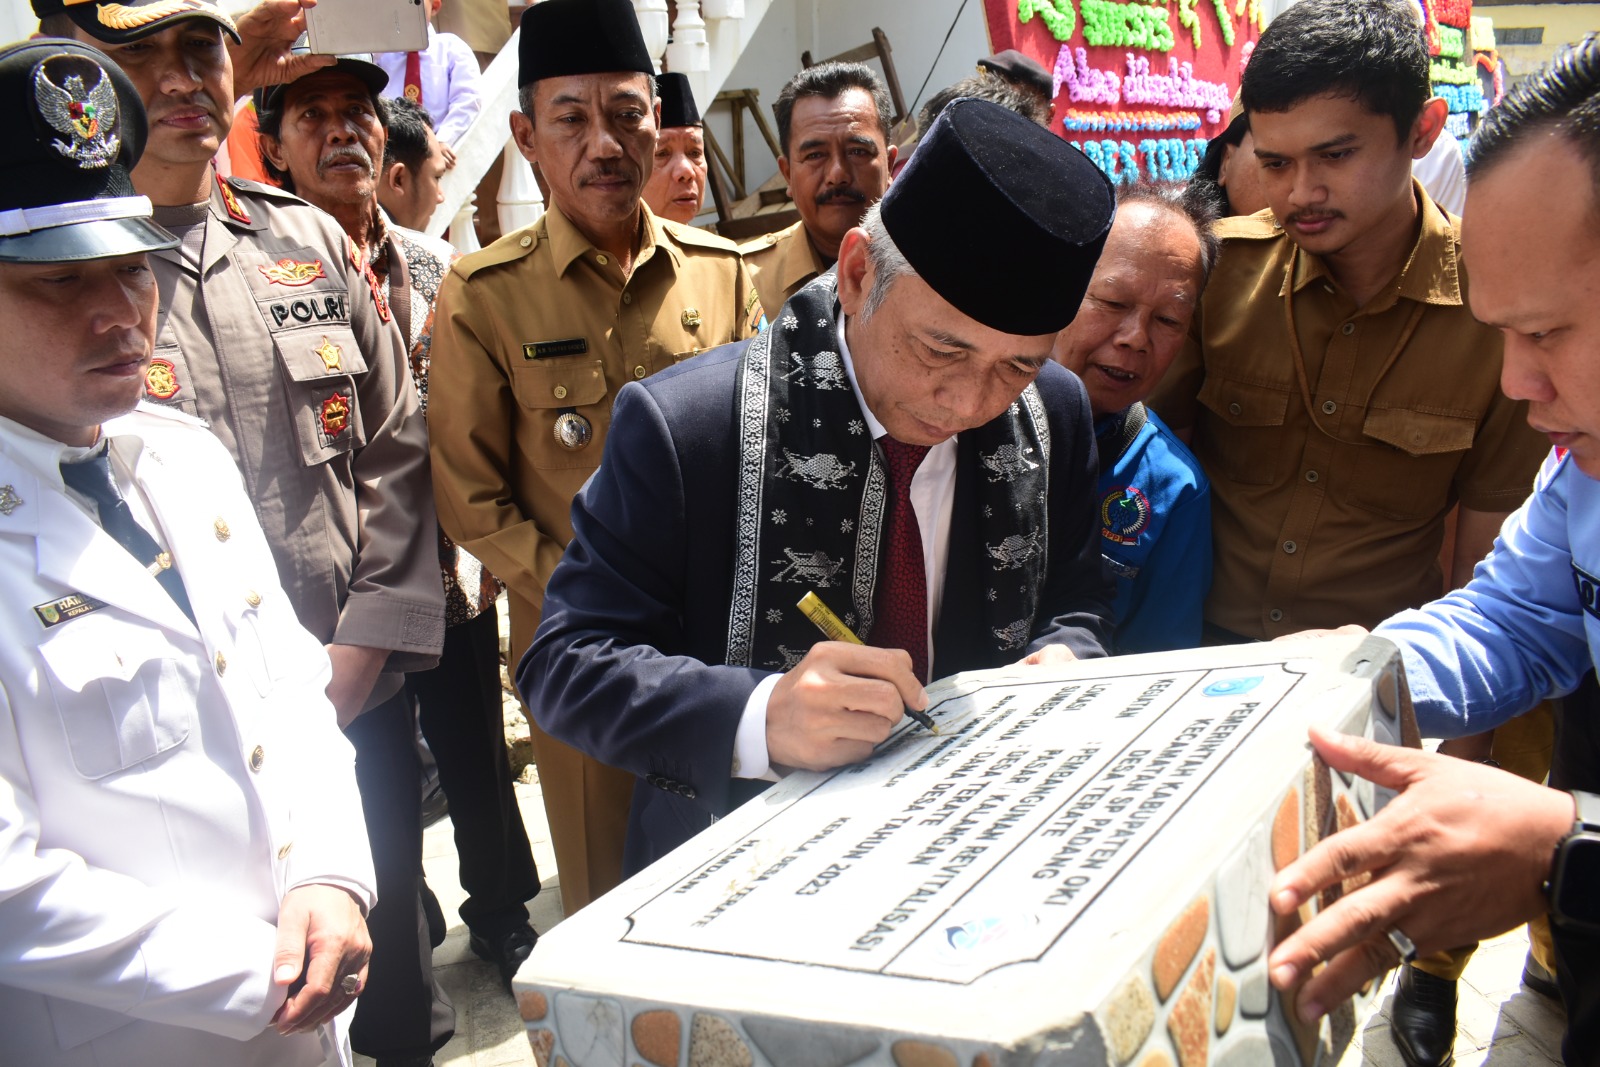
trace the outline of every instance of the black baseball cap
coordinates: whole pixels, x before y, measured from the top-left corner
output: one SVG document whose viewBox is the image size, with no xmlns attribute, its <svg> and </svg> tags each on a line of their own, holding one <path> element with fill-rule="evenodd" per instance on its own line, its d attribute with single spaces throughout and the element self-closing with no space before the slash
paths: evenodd
<svg viewBox="0 0 1600 1067">
<path fill-rule="evenodd" d="M 151 221 L 152 203 L 134 190 L 131 174 L 142 152 L 147 130 L 141 98 L 125 74 L 105 54 L 68 39 L 37 38 L 0 48 L 0 99 L 10 103 L 0 109 L 0 192 L 0 262 L 55 262 L 87 260 L 173 248 L 178 240 Z"/>
</svg>

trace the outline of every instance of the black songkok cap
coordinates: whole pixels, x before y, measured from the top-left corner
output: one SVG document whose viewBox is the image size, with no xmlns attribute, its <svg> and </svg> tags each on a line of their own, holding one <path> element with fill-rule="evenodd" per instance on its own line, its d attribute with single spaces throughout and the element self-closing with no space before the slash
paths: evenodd
<svg viewBox="0 0 1600 1067">
<path fill-rule="evenodd" d="M 987 327 L 1013 335 L 1038 335 L 1060 331 L 1075 317 L 1109 230 L 1116 206 L 1111 182 L 1080 151 L 1046 129 L 998 104 L 962 97 L 941 112 L 881 201 L 881 218 L 890 237 L 920 278 L 956 309 Z"/>
<path fill-rule="evenodd" d="M 545 78 L 625 71 L 654 75 L 654 66 L 646 47 L 631 0 L 544 0 L 526 7 L 521 18 L 518 84 L 522 86 Z"/>
<path fill-rule="evenodd" d="M 1008 49 L 980 60 L 977 65 L 980 71 L 989 71 L 1010 82 L 1036 91 L 1047 97 L 1052 96 L 1053 82 L 1051 74 L 1036 60 L 1015 49 Z"/>
<path fill-rule="evenodd" d="M 32 0 L 33 11 L 40 20 L 52 15 L 65 13 L 86 33 L 100 41 L 116 45 L 127 43 L 160 31 L 178 20 L 200 18 L 216 23 L 237 42 L 240 38 L 233 19 L 207 0 L 98 0 L 94 3 L 83 0 Z"/>
<path fill-rule="evenodd" d="M 661 102 L 661 115 L 659 125 L 661 129 L 702 125 L 702 120 L 694 99 L 688 77 L 682 73 L 668 72 L 656 76 L 657 94 Z"/>
<path fill-rule="evenodd" d="M 141 154 L 147 130 L 142 100 L 123 71 L 99 51 L 71 41 L 39 38 L 0 48 L 0 142 L 6 149 L 0 156 L 0 262 L 63 262 L 132 254 L 174 247 L 178 241 L 151 221 L 151 202 L 135 192 L 130 175 Z"/>
</svg>

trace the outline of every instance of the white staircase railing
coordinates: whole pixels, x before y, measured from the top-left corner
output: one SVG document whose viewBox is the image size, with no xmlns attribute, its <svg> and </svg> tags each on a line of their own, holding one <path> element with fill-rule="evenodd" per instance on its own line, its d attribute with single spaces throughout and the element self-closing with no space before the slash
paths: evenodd
<svg viewBox="0 0 1600 1067">
<path fill-rule="evenodd" d="M 530 167 L 509 140 L 509 115 L 517 106 L 518 29 L 482 75 L 483 106 L 479 115 L 455 146 L 457 165 L 440 180 L 444 198 L 425 229 L 436 237 L 449 228 L 452 241 L 463 253 L 477 248 L 472 222 L 476 188 L 497 156 L 506 160 L 496 208 L 504 233 L 531 223 L 544 207 Z M 665 0 L 634 0 L 659 68 L 665 52 L 666 66 L 686 74 L 702 111 L 707 110 L 746 48 L 771 4 L 771 0 L 679 0 L 671 44 L 659 38 L 659 22 L 664 21 Z"/>
</svg>

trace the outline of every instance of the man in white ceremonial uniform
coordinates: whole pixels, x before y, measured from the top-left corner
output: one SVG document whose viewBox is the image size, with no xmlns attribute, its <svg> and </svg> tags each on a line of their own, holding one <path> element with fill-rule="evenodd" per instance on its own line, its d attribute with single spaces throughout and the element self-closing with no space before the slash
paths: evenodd
<svg viewBox="0 0 1600 1067">
<path fill-rule="evenodd" d="M 351 1061 L 339 1019 L 365 985 L 370 944 L 363 917 L 375 902 L 372 867 L 348 743 L 324 694 L 331 668 L 322 644 L 298 623 L 232 457 L 195 417 L 138 402 L 153 353 L 158 293 L 145 253 L 175 245 L 130 183 L 147 129 L 138 94 L 119 68 L 93 49 L 63 40 L 39 39 L 0 50 L 0 140 L 9 147 L 0 167 L 0 413 L 0 806 L 0 1061 L 32 1067 L 345 1064 Z"/>
</svg>

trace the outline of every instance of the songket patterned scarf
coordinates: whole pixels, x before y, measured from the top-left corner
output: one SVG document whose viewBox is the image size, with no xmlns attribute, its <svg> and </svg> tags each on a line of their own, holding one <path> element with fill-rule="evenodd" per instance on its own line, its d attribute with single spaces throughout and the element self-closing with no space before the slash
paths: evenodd
<svg viewBox="0 0 1600 1067">
<path fill-rule="evenodd" d="M 725 663 L 783 671 L 792 668 L 822 635 L 796 605 L 806 591 L 814 591 L 858 636 L 870 633 L 888 493 L 882 449 L 872 440 L 838 350 L 836 276 L 831 270 L 794 294 L 769 329 L 750 343 L 738 375 L 737 422 L 740 433 L 733 588 Z M 985 603 L 942 605 L 942 612 L 983 612 L 985 637 L 999 654 L 1023 649 L 1033 631 L 1047 569 L 1050 433 L 1043 402 L 1031 384 L 1005 414 L 960 438 L 976 447 L 983 560 L 951 560 L 949 566 L 984 566 L 989 572 Z"/>
</svg>

